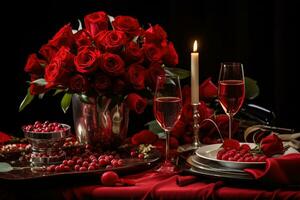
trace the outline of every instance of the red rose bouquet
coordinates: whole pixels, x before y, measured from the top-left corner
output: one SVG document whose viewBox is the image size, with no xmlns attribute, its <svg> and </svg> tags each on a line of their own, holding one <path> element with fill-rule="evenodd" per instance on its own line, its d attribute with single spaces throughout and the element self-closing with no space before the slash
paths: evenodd
<svg viewBox="0 0 300 200">
<path fill-rule="evenodd" d="M 64 26 L 44 45 L 40 49 L 38 54 L 34 53 L 29 56 L 24 71 L 30 74 L 30 86 L 26 97 L 20 106 L 20 110 L 30 103 L 34 96 L 41 95 L 50 91 L 54 91 L 55 93 L 65 92 L 61 105 L 64 111 L 68 109 L 73 93 L 81 95 L 82 99 L 89 96 L 103 96 L 115 98 L 122 101 L 125 99 L 129 101 L 129 107 L 138 113 L 142 113 L 146 105 L 146 101 L 141 95 L 142 91 L 154 89 L 157 75 L 164 74 L 164 66 L 174 66 L 178 64 L 178 56 L 172 42 L 168 41 L 167 34 L 160 25 L 151 26 L 147 29 L 143 29 L 137 19 L 129 16 L 121 16 L 113 17 L 102 11 L 89 14 L 84 17 L 84 28 L 79 28 L 79 30 L 73 30 L 70 24 Z"/>
</svg>

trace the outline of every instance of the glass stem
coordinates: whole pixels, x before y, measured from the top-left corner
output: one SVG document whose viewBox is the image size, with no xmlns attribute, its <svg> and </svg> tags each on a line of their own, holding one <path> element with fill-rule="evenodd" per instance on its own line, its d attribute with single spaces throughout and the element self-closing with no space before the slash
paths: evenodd
<svg viewBox="0 0 300 200">
<path fill-rule="evenodd" d="M 232 129 L 232 117 L 233 117 L 232 113 L 229 113 L 229 139 L 231 139 Z"/>
<path fill-rule="evenodd" d="M 165 161 L 168 162 L 170 161 L 169 158 L 170 160 L 169 155 L 169 147 L 170 135 L 170 131 L 165 131 L 166 135 L 166 142 L 165 157 Z"/>
</svg>

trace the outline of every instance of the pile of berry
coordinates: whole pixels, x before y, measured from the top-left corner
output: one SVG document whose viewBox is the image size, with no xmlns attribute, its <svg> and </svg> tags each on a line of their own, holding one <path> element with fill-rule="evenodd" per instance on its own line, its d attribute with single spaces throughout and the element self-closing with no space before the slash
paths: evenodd
<svg viewBox="0 0 300 200">
<path fill-rule="evenodd" d="M 267 157 L 265 155 L 257 153 L 252 150 L 248 144 L 240 144 L 237 140 L 229 139 L 231 140 L 224 140 L 224 142 L 221 149 L 218 151 L 217 155 L 217 159 L 222 160 L 228 161 L 245 162 L 265 162 Z"/>
<path fill-rule="evenodd" d="M 23 130 L 27 132 L 35 132 L 39 133 L 54 132 L 66 131 L 68 129 L 62 125 L 63 124 L 57 122 L 53 122 L 45 121 L 46 122 L 35 121 L 34 124 L 27 125 L 23 127 Z"/>
<path fill-rule="evenodd" d="M 56 165 L 51 165 L 47 167 L 47 171 L 50 172 L 59 172 L 78 171 L 82 171 L 80 172 L 86 171 L 97 170 L 101 168 L 104 169 L 109 169 L 111 168 L 124 166 L 124 160 L 120 158 L 121 157 L 117 154 L 104 154 L 100 155 L 96 153 L 88 155 L 89 154 L 87 154 L 80 157 L 78 156 L 73 156 L 71 159 L 62 161 L 62 164 Z"/>
</svg>

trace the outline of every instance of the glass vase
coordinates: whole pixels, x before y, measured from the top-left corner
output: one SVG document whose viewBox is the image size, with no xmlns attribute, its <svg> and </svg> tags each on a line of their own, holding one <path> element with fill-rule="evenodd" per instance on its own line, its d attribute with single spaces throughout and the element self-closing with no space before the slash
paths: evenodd
<svg viewBox="0 0 300 200">
<path fill-rule="evenodd" d="M 113 149 L 117 147 L 126 139 L 127 135 L 129 119 L 129 110 L 124 102 L 119 103 L 112 105 L 112 99 L 104 97 L 88 97 L 88 101 L 83 101 L 80 95 L 74 94 L 72 99 L 73 115 L 74 125 L 76 136 L 79 142 L 83 144 L 89 144 L 95 147 L 99 147 L 102 149 Z"/>
</svg>

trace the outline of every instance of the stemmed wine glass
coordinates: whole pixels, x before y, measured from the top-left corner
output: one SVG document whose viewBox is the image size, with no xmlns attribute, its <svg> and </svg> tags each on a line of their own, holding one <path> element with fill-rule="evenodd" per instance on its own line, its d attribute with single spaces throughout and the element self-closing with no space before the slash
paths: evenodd
<svg viewBox="0 0 300 200">
<path fill-rule="evenodd" d="M 232 119 L 234 115 L 238 112 L 242 105 L 245 97 L 245 84 L 244 77 L 243 64 L 242 63 L 234 62 L 223 62 L 225 63 L 221 63 L 220 74 L 219 72 L 218 91 L 218 98 L 221 105 L 226 114 L 228 115 L 229 119 L 229 139 L 231 139 L 232 130 L 231 129 Z"/>
<path fill-rule="evenodd" d="M 177 171 L 169 156 L 169 144 L 170 132 L 173 128 L 179 119 L 182 111 L 182 97 L 179 76 L 165 74 L 161 76 L 158 76 L 157 80 L 155 93 L 154 100 L 154 114 L 156 119 L 158 123 L 165 132 L 166 136 L 165 160 L 158 170 L 159 172 L 166 173 L 173 173 Z"/>
</svg>

